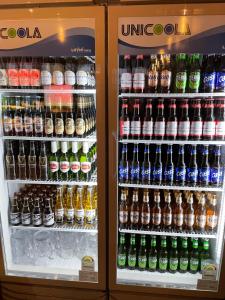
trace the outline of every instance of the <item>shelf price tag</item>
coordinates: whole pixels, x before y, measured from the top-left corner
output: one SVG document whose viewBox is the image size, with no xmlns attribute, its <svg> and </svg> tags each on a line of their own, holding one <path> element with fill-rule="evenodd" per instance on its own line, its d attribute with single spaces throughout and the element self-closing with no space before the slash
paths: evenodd
<svg viewBox="0 0 225 300">
<path fill-rule="evenodd" d="M 204 290 L 211 291 L 209 290 L 216 291 L 218 290 L 218 286 L 219 284 L 218 280 L 212 280 L 198 279 L 197 285 L 197 289 L 202 290 Z"/>
<path fill-rule="evenodd" d="M 94 259 L 90 256 L 84 256 L 81 261 L 81 270 L 79 270 L 79 280 L 82 281 L 93 282 L 97 282 L 98 280 L 98 273 L 94 271 L 95 267 L 95 263 Z"/>
</svg>

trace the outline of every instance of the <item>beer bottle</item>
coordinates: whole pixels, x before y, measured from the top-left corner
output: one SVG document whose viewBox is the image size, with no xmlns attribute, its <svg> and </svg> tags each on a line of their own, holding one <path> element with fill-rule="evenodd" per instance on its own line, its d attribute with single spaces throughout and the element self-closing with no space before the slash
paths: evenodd
<svg viewBox="0 0 225 300">
<path fill-rule="evenodd" d="M 196 145 L 192 145 L 191 151 L 191 155 L 189 164 L 187 168 L 187 174 L 186 178 L 187 184 L 191 186 L 195 186 L 197 184 L 198 178 L 198 168 L 196 160 L 197 151 L 196 150 Z"/>
<path fill-rule="evenodd" d="M 76 118 L 75 122 L 76 134 L 78 137 L 84 137 L 85 133 L 85 117 L 83 109 L 83 97 L 79 96 L 79 98 L 77 100 L 77 105 Z"/>
<path fill-rule="evenodd" d="M 186 54 L 182 53 L 176 55 L 176 65 L 175 82 L 175 92 L 178 93 L 185 93 L 186 89 L 187 81 L 187 73 L 186 58 Z"/>
<path fill-rule="evenodd" d="M 64 133 L 64 124 L 63 113 L 61 111 L 57 111 L 59 112 L 56 112 L 55 117 L 55 136 L 58 137 L 63 137 Z"/>
<path fill-rule="evenodd" d="M 215 55 L 213 54 L 209 54 L 207 58 L 207 62 L 206 67 L 203 74 L 203 92 L 212 92 L 210 93 L 214 92 L 215 88 L 216 80 L 215 60 Z"/>
<path fill-rule="evenodd" d="M 122 190 L 121 193 L 119 207 L 119 225 L 120 229 L 126 229 L 128 225 L 128 213 L 129 209 L 128 207 L 127 196 L 125 190 Z"/>
<path fill-rule="evenodd" d="M 61 224 L 62 226 L 64 219 L 64 211 L 63 202 L 62 191 L 62 187 L 60 186 L 58 186 L 57 189 L 56 201 L 55 208 L 55 220 L 57 224 Z"/>
<path fill-rule="evenodd" d="M 155 120 L 154 129 L 154 138 L 157 140 L 162 140 L 164 138 L 165 132 L 165 125 L 164 108 L 164 101 L 163 99 L 159 99 L 157 105 L 157 115 Z"/>
<path fill-rule="evenodd" d="M 129 179 L 129 163 L 127 159 L 127 144 L 123 144 L 122 147 L 122 156 L 119 165 L 119 182 L 124 183 L 128 183 Z"/>
<path fill-rule="evenodd" d="M 21 97 L 19 96 L 15 96 L 16 109 L 14 113 L 14 125 L 15 135 L 18 136 L 23 136 L 23 117 L 21 109 L 21 105 L 20 101 Z"/>
<path fill-rule="evenodd" d="M 215 115 L 215 121 L 216 125 L 215 130 L 215 139 L 218 140 L 224 140 L 225 138 L 225 104 L 224 100 L 218 100 L 217 103 L 218 104 L 214 106 L 217 107 L 217 113 Z"/>
<path fill-rule="evenodd" d="M 190 139 L 195 140 L 200 140 L 202 136 L 202 128 L 203 124 L 201 114 L 201 106 L 200 99 L 196 99 L 195 101 L 194 99 L 191 105 L 192 110 L 192 114 L 190 130 Z"/>
<path fill-rule="evenodd" d="M 138 268 L 141 272 L 142 271 L 146 270 L 147 264 L 147 255 L 146 244 L 146 240 L 145 235 L 141 235 L 140 245 L 138 253 Z"/>
<path fill-rule="evenodd" d="M 223 54 L 222 53 L 220 60 L 220 66 L 219 64 L 218 70 L 216 76 L 216 91 L 219 92 L 224 92 L 225 90 L 225 55 Z"/>
<path fill-rule="evenodd" d="M 151 55 L 150 58 L 150 63 L 147 75 L 148 76 L 147 81 L 147 88 L 148 92 L 152 93 L 156 93 L 157 91 L 158 84 L 159 80 L 159 73 L 158 66 L 157 55 Z"/>
<path fill-rule="evenodd" d="M 48 175 L 50 180 L 58 180 L 59 162 L 58 156 L 57 153 L 57 143 L 54 141 L 52 141 L 51 144 L 51 153 L 49 159 L 49 170 Z"/>
<path fill-rule="evenodd" d="M 48 161 L 46 151 L 45 141 L 44 143 L 42 140 L 41 144 L 41 148 L 39 158 L 39 179 L 42 180 L 47 180 L 48 178 Z"/>
<path fill-rule="evenodd" d="M 131 93 L 132 89 L 132 78 L 131 63 L 131 59 L 130 55 L 124 55 L 123 60 L 123 66 L 124 67 L 120 68 L 120 92 L 123 93 Z"/>
<path fill-rule="evenodd" d="M 169 255 L 169 272 L 172 273 L 176 273 L 178 270 L 178 258 L 177 241 L 177 237 L 172 237 L 171 240 L 171 247 Z"/>
<path fill-rule="evenodd" d="M 87 60 L 84 58 L 80 58 L 78 61 L 76 73 L 76 85 L 77 89 L 84 89 L 88 87 L 88 79 L 87 64 Z"/>
<path fill-rule="evenodd" d="M 175 170 L 175 181 L 177 185 L 182 185 L 182 187 L 185 183 L 186 175 L 186 166 L 184 160 L 184 145 L 179 145 L 178 155 L 178 159 L 177 164 Z"/>
<path fill-rule="evenodd" d="M 198 272 L 199 268 L 199 257 L 198 244 L 198 240 L 197 238 L 193 238 L 192 241 L 192 250 L 190 254 L 190 273 L 194 274 Z"/>
<path fill-rule="evenodd" d="M 153 136 L 153 125 L 152 108 L 152 99 L 147 99 L 147 102 L 145 108 L 145 113 L 142 125 L 142 133 L 143 139 L 146 139 L 151 140 Z"/>
<path fill-rule="evenodd" d="M 79 225 L 83 225 L 84 221 L 84 211 L 83 202 L 82 191 L 82 187 L 78 187 L 77 192 L 77 198 L 75 208 L 75 223 L 77 223 Z"/>
<path fill-rule="evenodd" d="M 73 203 L 73 198 L 72 187 L 70 186 L 71 187 L 67 187 L 67 191 L 66 208 L 66 213 L 65 211 L 66 218 L 66 222 L 69 224 L 73 224 L 74 220 L 75 214 Z"/>
<path fill-rule="evenodd" d="M 157 185 L 157 184 L 161 184 L 162 180 L 162 168 L 161 151 L 161 145 L 156 145 L 156 154 L 154 163 L 152 176 L 153 182 L 153 183 Z"/>
<path fill-rule="evenodd" d="M 54 130 L 53 119 L 53 114 L 52 114 L 50 106 L 46 106 L 45 119 L 44 123 L 45 135 L 47 137 L 52 137 L 53 135 Z"/>
<path fill-rule="evenodd" d="M 175 140 L 177 136 L 177 125 L 176 108 L 176 100 L 172 99 L 171 99 L 169 103 L 169 114 L 166 123 L 166 138 L 169 140 Z"/>
<path fill-rule="evenodd" d="M 171 61 L 170 56 L 169 54 L 164 54 L 166 55 L 162 55 L 163 61 L 163 65 L 161 69 L 160 76 L 160 89 L 161 93 L 166 93 L 170 92 L 171 85 L 172 79 Z"/>
<path fill-rule="evenodd" d="M 188 271 L 189 265 L 189 260 L 188 243 L 188 238 L 186 237 L 182 237 L 182 243 L 179 258 L 179 272 L 182 273 L 186 273 Z"/>
<path fill-rule="evenodd" d="M 136 268 L 137 260 L 136 243 L 136 239 L 135 234 L 131 234 L 130 237 L 130 245 L 128 251 L 128 269 L 133 270 Z"/>
<path fill-rule="evenodd" d="M 8 85 L 8 76 L 6 68 L 6 59 L 2 57 L 1 56 L 0 69 L 0 84 L 1 88 L 6 88 Z"/>
<path fill-rule="evenodd" d="M 208 145 L 204 145 L 206 146 L 203 146 L 202 160 L 201 165 L 199 169 L 199 184 L 202 186 L 208 186 L 210 181 L 210 168 L 208 160 Z"/>
<path fill-rule="evenodd" d="M 32 220 L 33 226 L 38 227 L 42 225 L 42 215 L 40 205 L 40 199 L 39 197 L 35 197 L 34 202 L 34 206 L 32 214 Z"/>
<path fill-rule="evenodd" d="M 156 236 L 152 235 L 154 236 L 151 236 L 151 245 L 148 257 L 148 271 L 153 272 L 155 272 L 157 269 L 158 254 L 156 244 Z"/>
<path fill-rule="evenodd" d="M 205 205 L 206 201 L 205 196 L 203 193 L 201 197 L 199 200 L 198 206 L 196 211 L 195 214 L 195 229 L 200 232 L 204 232 L 205 231 L 206 221 L 206 209 Z"/>
<path fill-rule="evenodd" d="M 154 205 L 152 211 L 152 221 L 153 227 L 155 230 L 159 230 L 161 226 L 162 212 L 161 213 L 160 200 L 160 194 L 158 191 L 156 194 L 155 192 L 154 201 Z"/>
<path fill-rule="evenodd" d="M 82 152 L 80 158 L 80 168 L 81 166 L 80 180 L 85 181 L 89 181 L 91 178 L 91 170 L 92 168 L 91 161 L 90 157 L 88 153 L 89 151 L 89 147 L 88 142 L 83 142 Z"/>
<path fill-rule="evenodd" d="M 49 58 L 45 57 L 43 60 L 43 62 L 41 66 L 41 85 L 44 86 L 50 86 L 52 83 L 51 66 L 50 61 L 49 63 Z"/>
<path fill-rule="evenodd" d="M 183 227 L 184 219 L 184 213 L 182 205 L 182 193 L 179 193 L 179 194 L 176 200 L 176 204 L 175 204 L 173 216 L 174 220 L 173 222 L 175 226 L 175 230 L 180 231 L 182 231 Z"/>
<path fill-rule="evenodd" d="M 149 156 L 149 145 L 145 145 L 144 154 L 144 159 L 142 163 L 141 170 L 141 175 L 142 183 L 145 184 L 150 184 L 151 178 L 151 164 Z"/>
<path fill-rule="evenodd" d="M 50 198 L 46 198 L 45 201 L 45 206 L 43 212 L 43 225 L 46 227 L 50 227 L 54 225 L 54 214 L 52 209 L 51 206 L 50 202 L 51 200 Z"/>
<path fill-rule="evenodd" d="M 31 62 L 31 58 L 29 57 L 22 57 L 19 64 L 19 69 L 18 73 L 19 81 L 19 86 L 24 89 L 29 87 L 30 85 L 30 76 Z"/>
<path fill-rule="evenodd" d="M 180 140 L 186 140 L 189 138 L 190 128 L 190 122 L 188 114 L 189 105 L 188 104 L 188 100 L 184 99 L 186 100 L 182 100 L 181 104 L 179 108 L 180 108 L 180 116 L 178 120 L 178 125 L 177 138 Z"/>
<path fill-rule="evenodd" d="M 130 209 L 130 228 L 133 229 L 138 229 L 139 225 L 140 210 L 138 198 L 138 189 L 134 189 L 133 192 L 132 199 L 132 203 Z"/>
<path fill-rule="evenodd" d="M 187 207 L 185 208 L 184 217 L 184 221 L 185 229 L 189 231 L 193 231 L 195 220 L 195 214 L 193 206 L 193 194 L 191 193 L 187 201 Z"/>
<path fill-rule="evenodd" d="M 209 243 L 209 239 L 204 238 L 202 242 L 203 242 L 203 248 L 200 252 L 200 270 L 201 274 L 204 270 L 206 270 L 208 265 L 211 264 L 210 260 Z"/>
<path fill-rule="evenodd" d="M 72 109 L 72 107 L 70 107 L 66 114 L 65 121 L 65 133 L 67 137 L 73 137 L 75 132 L 75 128 L 74 115 Z"/>
<path fill-rule="evenodd" d="M 30 152 L 28 158 L 28 178 L 31 180 L 37 180 L 37 169 L 36 171 L 37 163 L 35 148 L 35 144 L 34 141 L 30 141 Z"/>
<path fill-rule="evenodd" d="M 19 141 L 19 146 L 18 163 L 18 171 L 19 179 L 24 180 L 28 179 L 27 178 L 27 176 L 26 171 L 27 173 L 26 166 L 26 158 L 24 148 L 24 143 L 23 141 Z"/>
<path fill-rule="evenodd" d="M 133 92 L 136 93 L 143 93 L 145 88 L 145 77 L 146 71 L 144 67 L 144 59 L 143 55 L 137 55 L 136 58 L 136 64 L 134 69 L 133 70 Z"/>
<path fill-rule="evenodd" d="M 200 55 L 196 53 L 194 54 L 192 54 L 190 60 L 190 64 L 188 80 L 188 91 L 191 93 L 198 93 L 199 91 L 201 75 L 200 59 Z"/>
<path fill-rule="evenodd" d="M 6 177 L 11 180 L 16 179 L 16 175 L 15 162 L 15 157 L 14 155 L 12 141 L 8 141 L 7 147 L 7 151 L 5 159 L 6 159 Z"/>
<path fill-rule="evenodd" d="M 165 236 L 162 236 L 160 237 L 161 241 L 161 245 L 159 253 L 159 265 L 158 263 L 159 272 L 164 273 L 167 271 L 168 263 L 168 256 L 167 245 L 167 241 Z"/>
<path fill-rule="evenodd" d="M 17 61 L 15 57 L 11 56 L 10 60 L 8 61 L 6 66 L 8 78 L 8 83 L 9 87 L 14 88 L 18 88 L 19 86 L 19 74 L 18 65 Z"/>
<path fill-rule="evenodd" d="M 28 136 L 33 136 L 33 118 L 31 108 L 31 101 L 30 96 L 26 96 L 25 99 L 25 104 L 24 121 L 24 125 L 25 135 Z"/>
<path fill-rule="evenodd" d="M 221 146 L 219 145 L 220 146 L 215 146 L 214 155 L 214 159 L 210 167 L 210 184 L 214 186 L 221 186 L 223 182 L 223 170 L 221 160 Z"/>
<path fill-rule="evenodd" d="M 163 229 L 166 230 L 166 231 L 171 230 L 172 224 L 172 215 L 171 200 L 171 196 L 170 192 L 168 192 L 165 198 L 165 204 L 162 210 L 162 219 Z"/>
<path fill-rule="evenodd" d="M 32 59 L 31 66 L 29 74 L 30 78 L 30 86 L 34 88 L 39 88 L 41 84 L 41 80 L 40 63 L 40 59 L 33 57 Z"/>
<path fill-rule="evenodd" d="M 93 203 L 93 199 L 92 188 L 91 186 L 88 186 L 86 198 L 86 202 L 84 207 L 85 213 L 85 220 L 86 224 L 93 224 L 96 218 L 95 211 Z"/>
<path fill-rule="evenodd" d="M 216 232 L 217 228 L 218 220 L 217 203 L 216 195 L 213 195 L 213 198 L 209 200 L 209 206 L 207 207 L 206 214 L 206 229 L 207 231 Z"/>
<path fill-rule="evenodd" d="M 9 218 L 10 222 L 11 225 L 16 226 L 20 224 L 21 222 L 21 217 L 20 210 L 18 206 L 17 198 L 15 197 L 14 197 L 12 202 L 11 205 L 10 210 L 10 214 Z"/>
<path fill-rule="evenodd" d="M 205 100 L 205 102 L 206 116 L 204 117 L 203 124 L 202 138 L 205 140 L 213 140 L 215 137 L 215 127 L 216 125 L 214 117 L 214 106 L 213 101 L 209 100 Z"/>
<path fill-rule="evenodd" d="M 122 106 L 120 120 L 120 138 L 123 139 L 128 139 L 130 134 L 130 121 L 128 113 L 128 106 L 127 99 L 123 99 L 122 102 Z"/>
<path fill-rule="evenodd" d="M 43 136 L 44 128 L 43 115 L 41 105 L 40 97 L 38 96 L 36 96 L 35 103 L 35 109 L 33 121 L 34 123 L 34 134 L 36 137 L 40 137 Z"/>
<path fill-rule="evenodd" d="M 141 207 L 141 226 L 143 230 L 149 230 L 150 224 L 150 209 L 149 198 L 149 194 L 148 190 L 144 190 L 143 201 Z"/>
<path fill-rule="evenodd" d="M 168 145 L 167 148 L 167 156 L 166 163 L 164 168 L 163 177 L 164 184 L 168 185 L 172 185 L 173 184 L 174 176 L 174 170 L 173 157 L 173 147 L 172 145 Z"/>
<path fill-rule="evenodd" d="M 28 197 L 24 197 L 23 206 L 21 213 L 21 221 L 23 226 L 27 226 L 31 225 L 31 214 L 28 201 L 29 201 L 29 198 Z"/>
<path fill-rule="evenodd" d="M 118 268 L 122 269 L 126 268 L 127 262 L 126 248 L 125 241 L 125 235 L 124 233 L 120 233 L 120 238 L 118 250 L 117 259 L 117 264 Z"/>
<path fill-rule="evenodd" d="M 59 175 L 60 179 L 66 181 L 68 180 L 69 166 L 69 161 L 68 157 L 67 152 L 68 147 L 67 142 L 63 142 L 65 141 L 61 142 L 61 155 L 59 161 L 59 169 L 60 173 Z"/>
<path fill-rule="evenodd" d="M 70 161 L 70 167 L 69 176 L 70 180 L 72 180 L 79 181 L 80 169 L 80 163 L 78 155 L 78 143 L 76 142 L 72 142 L 72 152 L 69 159 Z"/>
<path fill-rule="evenodd" d="M 64 83 L 64 75 L 63 77 L 64 71 L 64 67 L 62 63 L 60 58 L 55 58 L 55 61 L 52 67 L 52 81 L 53 85 L 58 85 L 56 86 L 63 85 Z"/>
<path fill-rule="evenodd" d="M 139 151 L 138 149 L 138 145 L 134 144 L 133 149 L 133 157 L 132 161 L 130 165 L 130 179 L 131 183 L 137 184 L 139 183 L 140 175 L 140 165 L 138 155 Z"/>
<path fill-rule="evenodd" d="M 3 113 L 3 125 L 4 135 L 7 136 L 12 136 L 13 134 L 13 116 L 10 103 L 11 97 L 9 96 L 7 97 L 6 98 L 6 103 L 5 101 L 6 108 Z"/>
<path fill-rule="evenodd" d="M 132 140 L 133 139 L 139 139 L 141 135 L 141 122 L 139 109 L 140 109 L 139 99 L 135 99 L 135 103 L 133 105 L 133 115 L 131 121 L 131 127 L 130 132 Z"/>
<path fill-rule="evenodd" d="M 67 57 L 66 60 L 64 76 L 64 80 L 66 85 L 74 86 L 76 82 L 75 72 L 75 68 L 74 64 L 73 59 L 72 57 Z"/>
</svg>

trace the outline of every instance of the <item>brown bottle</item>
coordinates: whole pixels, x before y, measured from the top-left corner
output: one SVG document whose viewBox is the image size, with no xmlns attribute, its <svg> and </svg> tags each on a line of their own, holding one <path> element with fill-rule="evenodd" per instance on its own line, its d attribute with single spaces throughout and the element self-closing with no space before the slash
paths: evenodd
<svg viewBox="0 0 225 300">
<path fill-rule="evenodd" d="M 24 145 L 23 141 L 19 141 L 19 146 L 18 163 L 18 174 L 19 179 L 24 180 L 28 179 L 27 178 L 26 171 L 26 158 L 24 149 Z"/>
<path fill-rule="evenodd" d="M 46 227 L 50 227 L 54 225 L 54 214 L 50 204 L 51 199 L 50 198 L 46 198 L 45 201 L 45 205 L 43 213 L 43 225 Z"/>
<path fill-rule="evenodd" d="M 5 159 L 6 161 L 6 177 L 11 180 L 16 179 L 15 161 L 15 157 L 13 152 L 13 148 L 12 141 L 9 141 L 7 147 L 7 151 Z"/>
<path fill-rule="evenodd" d="M 193 194 L 190 194 L 189 198 L 187 200 L 187 205 L 184 211 L 185 211 L 184 216 L 184 221 L 185 229 L 189 231 L 193 231 L 195 217 L 193 205 Z"/>
<path fill-rule="evenodd" d="M 206 209 L 205 204 L 206 200 L 205 198 L 205 194 L 202 194 L 201 198 L 199 199 L 199 203 L 196 211 L 195 218 L 195 229 L 200 232 L 204 232 L 206 224 Z"/>
<path fill-rule="evenodd" d="M 143 201 L 141 207 L 141 226 L 143 230 L 148 230 L 150 226 L 150 211 L 149 198 L 149 194 L 148 190 L 144 190 Z"/>
<path fill-rule="evenodd" d="M 130 210 L 130 228 L 133 229 L 138 229 L 139 225 L 139 221 L 140 211 L 138 199 L 138 189 L 134 189 L 133 191 L 132 202 Z"/>
<path fill-rule="evenodd" d="M 161 193 L 157 192 L 154 197 L 154 204 L 152 212 L 152 220 L 153 228 L 156 230 L 160 229 L 161 225 L 162 213 L 160 205 L 160 194 Z"/>
<path fill-rule="evenodd" d="M 206 229 L 209 231 L 216 232 L 218 221 L 217 204 L 217 202 L 216 195 L 213 195 L 213 198 L 209 200 L 209 205 L 206 212 Z"/>
<path fill-rule="evenodd" d="M 182 193 L 180 193 L 176 200 L 176 204 L 174 210 L 173 216 L 174 220 L 174 224 L 175 230 L 179 231 L 183 229 L 184 216 L 183 212 L 182 201 Z"/>
<path fill-rule="evenodd" d="M 172 215 L 171 200 L 171 196 L 169 192 L 168 192 L 165 199 L 165 204 L 162 210 L 162 222 L 164 230 L 171 230 L 172 224 Z"/>
<path fill-rule="evenodd" d="M 121 195 L 119 207 L 119 223 L 120 229 L 126 229 L 128 225 L 128 209 L 127 196 L 125 190 L 122 190 L 121 193 Z"/>
<path fill-rule="evenodd" d="M 31 141 L 30 144 L 30 152 L 28 158 L 28 176 L 30 180 L 37 180 L 37 172 L 36 168 L 37 166 L 37 162 L 35 150 L 35 146 L 34 141 Z"/>
<path fill-rule="evenodd" d="M 20 212 L 18 205 L 17 198 L 18 197 L 14 196 L 12 204 L 10 210 L 10 224 L 14 226 L 15 226 L 19 225 L 21 221 L 21 217 Z"/>
</svg>

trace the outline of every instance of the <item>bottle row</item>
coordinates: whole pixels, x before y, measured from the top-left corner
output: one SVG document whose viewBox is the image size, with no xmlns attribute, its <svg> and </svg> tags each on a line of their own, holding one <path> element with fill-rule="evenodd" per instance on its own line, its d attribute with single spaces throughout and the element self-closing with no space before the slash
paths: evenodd
<svg viewBox="0 0 225 300">
<path fill-rule="evenodd" d="M 208 92 L 212 92 L 216 91 L 223 92 L 225 91 L 225 55 L 201 55 L 197 53 L 189 55 L 183 53 L 172 55 L 166 54 L 145 56 L 141 55 L 134 57 L 127 55 L 120 57 L 120 72 L 119 76 L 120 92 L 125 93 L 140 93 L 147 92 L 154 93 L 158 92 L 167 93 L 171 92 L 180 93 L 191 92 L 189 93 Z"/>
<path fill-rule="evenodd" d="M 135 99 L 133 103 L 126 99 L 122 99 L 122 104 L 120 113 L 119 130 L 120 138 L 125 139 L 141 139 L 155 139 L 159 140 L 164 139 L 173 140 L 177 139 L 182 140 L 202 140 L 224 140 L 225 136 L 225 101 L 221 99 L 214 102 L 213 100 L 209 99 L 202 100 L 200 99 L 176 101 L 175 99 L 168 99 L 164 107 L 164 99 L 158 99 L 156 104 L 152 99 L 147 99 L 144 106 L 140 99 Z"/>
<path fill-rule="evenodd" d="M 216 232 L 218 223 L 218 217 L 217 198 L 215 194 L 196 193 L 175 191 L 171 193 L 167 191 L 161 192 L 154 190 L 149 190 L 145 189 L 143 193 L 137 189 L 130 190 L 122 189 L 121 191 L 119 205 L 119 225 L 120 229 L 147 230 L 177 232 L 183 231 L 186 232 Z"/>
<path fill-rule="evenodd" d="M 54 85 L 58 86 L 67 85 L 69 89 L 70 87 L 82 88 L 95 88 L 95 62 L 84 57 L 80 58 L 72 57 L 22 57 L 6 57 L 1 59 L 0 66 L 0 87 L 5 88 L 38 88 Z"/>
<path fill-rule="evenodd" d="M 138 235 L 133 234 L 125 236 L 122 232 L 120 235 L 118 250 L 117 261 L 118 268 L 122 269 L 126 268 L 130 270 L 135 270 L 155 272 L 157 271 L 163 273 L 167 272 L 174 273 L 178 272 L 183 273 L 189 272 L 193 274 L 204 271 L 209 265 L 213 266 L 213 261 L 210 254 L 210 245 L 208 239 L 189 239 L 185 237 L 181 238 L 173 237 L 168 238 L 163 236 L 158 237 L 152 235 L 150 239 L 146 241 L 146 236 L 142 234 L 139 241 Z"/>
<path fill-rule="evenodd" d="M 6 178 L 11 180 L 18 179 L 24 180 L 28 179 L 33 180 L 51 180 L 55 181 L 59 180 L 68 181 L 66 180 L 79 181 L 88 181 L 91 179 L 91 175 L 96 171 L 97 155 L 96 144 L 94 143 L 83 142 L 82 146 L 81 148 L 81 143 L 75 142 L 70 143 L 66 142 L 56 143 L 58 142 L 36 142 L 32 141 L 28 142 L 19 141 L 19 143 L 16 141 L 8 141 L 5 157 L 6 171 Z M 67 146 L 71 147 L 69 150 Z"/>
<path fill-rule="evenodd" d="M 10 202 L 10 207 L 9 220 L 11 225 L 15 226 L 19 225 L 30 226 L 32 225 L 36 227 L 43 226 L 49 227 L 55 224 L 59 225 L 68 224 L 76 224 L 80 225 L 89 224 L 94 224 L 97 219 L 97 189 L 89 186 L 73 188 L 74 187 L 64 187 L 60 186 L 56 187 L 42 186 L 38 189 L 27 186 L 16 193 L 14 195 Z"/>
<path fill-rule="evenodd" d="M 209 153 L 209 146 L 207 145 L 197 147 L 196 145 L 192 145 L 189 149 L 183 145 L 168 145 L 166 150 L 166 145 L 151 145 L 151 152 L 150 149 L 150 145 L 145 145 L 144 149 L 135 144 L 133 146 L 133 155 L 130 151 L 132 148 L 126 144 L 122 144 L 121 157 L 119 164 L 118 177 L 120 183 L 149 184 L 183 185 L 196 186 L 194 185 L 206 186 L 210 185 L 215 186 L 221 186 L 223 182 L 224 172 L 224 163 L 221 159 L 221 146 L 215 146 L 210 149 L 210 156 Z M 142 159 L 138 159 L 141 155 Z"/>
<path fill-rule="evenodd" d="M 94 98 L 89 96 L 78 96 L 76 99 L 76 107 L 71 107 L 65 112 L 60 111 L 52 112 L 49 105 L 44 106 L 44 103 L 39 96 L 32 97 L 30 96 L 17 96 L 13 98 L 10 96 L 4 98 L 5 107 L 3 107 L 3 125 L 4 135 L 9 136 L 39 136 L 54 137 L 52 136 L 61 137 L 71 137 L 75 136 L 80 137 L 84 137 L 95 131 L 96 127 L 96 112 Z M 15 99 L 15 107 L 12 107 L 12 103 Z"/>
</svg>

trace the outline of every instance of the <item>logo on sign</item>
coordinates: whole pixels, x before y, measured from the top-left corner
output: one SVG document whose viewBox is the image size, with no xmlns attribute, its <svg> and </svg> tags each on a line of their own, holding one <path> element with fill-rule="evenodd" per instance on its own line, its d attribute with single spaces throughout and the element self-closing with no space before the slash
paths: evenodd
<svg viewBox="0 0 225 300">
<path fill-rule="evenodd" d="M 29 28 L 29 27 L 10 28 L 2 27 L 4 28 L 0 28 L 0 38 L 2 39 L 17 38 L 15 37 L 23 38 L 34 39 L 38 39 L 42 38 L 40 31 L 38 27 L 34 27 L 34 29 Z"/>
</svg>

